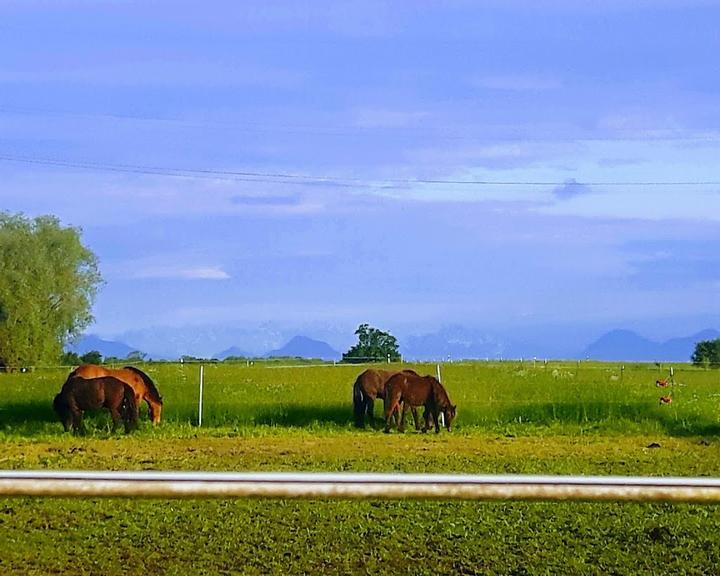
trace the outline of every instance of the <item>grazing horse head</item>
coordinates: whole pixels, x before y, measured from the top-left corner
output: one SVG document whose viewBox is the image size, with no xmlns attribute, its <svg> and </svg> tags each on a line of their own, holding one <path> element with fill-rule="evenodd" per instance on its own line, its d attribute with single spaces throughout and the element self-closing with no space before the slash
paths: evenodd
<svg viewBox="0 0 720 576">
<path fill-rule="evenodd" d="M 66 397 L 61 392 L 54 397 L 53 408 L 59 417 L 63 426 L 65 432 L 70 431 L 72 424 L 72 415 L 69 404 Z"/>
<path fill-rule="evenodd" d="M 126 366 L 122 369 L 134 374 L 141 379 L 144 386 L 144 392 L 142 396 L 148 404 L 150 419 L 153 424 L 157 424 L 160 422 L 163 405 L 163 400 L 158 389 L 152 379 L 144 372 L 133 366 Z"/>
<path fill-rule="evenodd" d="M 450 404 L 445 408 L 441 410 L 444 416 L 444 420 L 445 426 L 448 431 L 451 431 L 451 425 L 456 416 L 457 412 L 457 406 Z"/>
</svg>

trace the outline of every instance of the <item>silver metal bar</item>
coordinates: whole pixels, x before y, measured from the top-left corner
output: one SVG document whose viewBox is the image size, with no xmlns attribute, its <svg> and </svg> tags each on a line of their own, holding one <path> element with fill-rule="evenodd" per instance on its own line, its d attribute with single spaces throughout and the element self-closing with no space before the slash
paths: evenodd
<svg viewBox="0 0 720 576">
<path fill-rule="evenodd" d="M 528 500 L 543 501 L 591 501 L 720 503 L 720 478 L 563 476 L 402 474 L 286 473 L 250 473 L 65 471 L 0 471 L 0 496 L 65 497 L 218 498 L 261 497 L 285 498 L 404 499 Z"/>
</svg>

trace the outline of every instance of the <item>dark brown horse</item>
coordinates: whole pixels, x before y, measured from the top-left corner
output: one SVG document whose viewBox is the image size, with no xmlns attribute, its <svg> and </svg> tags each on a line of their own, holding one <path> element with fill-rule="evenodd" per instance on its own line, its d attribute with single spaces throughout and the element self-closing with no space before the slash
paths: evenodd
<svg viewBox="0 0 720 576">
<path fill-rule="evenodd" d="M 372 423 L 374 416 L 374 404 L 376 399 L 385 399 L 386 384 L 389 379 L 396 374 L 403 373 L 418 375 L 415 371 L 407 369 L 402 371 L 377 369 L 371 368 L 362 372 L 357 378 L 353 387 L 353 404 L 356 427 L 364 427 L 366 417 Z M 417 421 L 417 416 L 415 410 L 413 414 Z"/>
<path fill-rule="evenodd" d="M 127 366 L 121 369 L 113 369 L 91 364 L 86 364 L 78 367 L 68 376 L 68 380 L 77 376 L 84 378 L 96 378 L 106 376 L 111 376 L 120 380 L 131 387 L 135 394 L 135 402 L 138 407 L 143 400 L 147 403 L 151 420 L 154 425 L 160 423 L 163 401 L 156 386 L 147 374 L 132 366 Z"/>
<path fill-rule="evenodd" d="M 103 377 L 87 379 L 79 377 L 73 377 L 68 379 L 54 399 L 53 406 L 61 421 L 66 432 L 71 429 L 75 432 L 84 432 L 83 415 L 85 410 L 97 410 L 106 407 L 110 412 L 113 422 L 113 433 L 122 419 L 127 434 L 138 425 L 138 412 L 135 400 L 135 394 L 131 387 L 120 380 L 110 376 Z"/>
<path fill-rule="evenodd" d="M 408 409 L 419 406 L 425 406 L 424 417 L 425 423 L 422 431 L 426 432 L 430 427 L 433 420 L 436 433 L 440 430 L 439 418 L 441 413 L 443 414 L 446 428 L 450 432 L 452 422 L 456 414 L 456 406 L 452 404 L 446 390 L 438 380 L 432 376 L 421 376 L 414 374 L 398 373 L 390 378 L 386 383 L 385 414 L 386 425 L 385 432 L 389 432 L 393 416 L 402 413 L 398 427 L 398 431 L 404 431 L 405 416 Z"/>
</svg>

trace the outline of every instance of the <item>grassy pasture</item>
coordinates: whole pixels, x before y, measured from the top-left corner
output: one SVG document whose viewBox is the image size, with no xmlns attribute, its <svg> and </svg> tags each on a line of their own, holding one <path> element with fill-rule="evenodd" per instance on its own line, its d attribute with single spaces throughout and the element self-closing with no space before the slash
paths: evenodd
<svg viewBox="0 0 720 576">
<path fill-rule="evenodd" d="M 720 373 L 675 365 L 676 385 L 669 389 L 656 388 L 655 379 L 666 376 L 670 366 L 598 364 L 600 363 L 446 363 L 441 370 L 452 400 L 460 406 L 457 427 L 451 434 L 391 433 L 352 429 L 351 384 L 363 367 L 341 366 L 280 367 L 206 364 L 203 428 L 197 429 L 198 366 L 154 363 L 143 367 L 158 384 L 167 404 L 163 424 L 155 429 L 146 423 L 133 435 L 110 434 L 108 418 L 102 414 L 89 417 L 87 437 L 63 434 L 50 405 L 67 372 L 43 369 L 27 374 L 0 374 L 0 469 L 254 470 L 367 471 L 720 476 Z M 0 574 L 188 574 L 348 574 L 715 574 L 720 563 L 720 508 L 708 506 L 567 503 L 240 500 L 0 499 Z M 416 365 L 419 372 L 434 373 L 435 365 Z M 659 405 L 660 395 L 673 396 L 671 405 Z"/>
<path fill-rule="evenodd" d="M 666 389 L 655 387 L 655 379 L 668 376 L 669 366 L 627 364 L 623 371 L 620 364 L 587 363 L 526 363 L 455 363 L 442 365 L 442 377 L 452 399 L 460 408 L 457 423 L 460 430 L 511 431 L 520 434 L 610 432 L 666 432 L 672 435 L 716 434 L 720 429 L 720 372 L 696 369 L 688 365 L 674 366 L 676 385 Z M 309 428 L 338 431 L 352 428 L 351 384 L 363 366 L 331 366 L 280 367 L 273 365 L 205 364 L 203 426 L 219 432 L 246 430 L 255 433 L 261 428 Z M 0 433 L 10 437 L 54 435 L 59 428 L 51 406 L 52 398 L 64 381 L 67 370 L 40 370 L 30 373 L 0 374 Z M 165 401 L 164 424 L 159 430 L 140 432 L 148 434 L 184 435 L 197 423 L 199 366 L 157 363 L 141 367 L 157 382 Z M 435 364 L 410 365 L 422 373 L 435 373 Z M 670 394 L 674 400 L 671 405 L 660 405 L 659 397 Z M 376 417 L 381 417 L 382 405 L 376 402 Z"/>
</svg>

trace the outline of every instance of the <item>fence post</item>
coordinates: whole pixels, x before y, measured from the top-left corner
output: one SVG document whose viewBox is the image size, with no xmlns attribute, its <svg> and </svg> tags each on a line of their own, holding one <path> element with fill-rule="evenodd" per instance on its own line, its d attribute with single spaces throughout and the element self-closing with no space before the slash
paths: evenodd
<svg viewBox="0 0 720 576">
<path fill-rule="evenodd" d="M 436 365 L 437 378 L 438 382 L 442 383 L 441 377 L 440 364 Z M 440 411 L 439 416 L 439 420 L 440 420 L 439 424 L 440 426 L 444 426 L 445 425 L 444 418 L 444 413 Z"/>
<path fill-rule="evenodd" d="M 204 366 L 202 365 L 200 366 L 199 381 L 199 394 L 198 417 L 198 427 L 201 427 L 202 423 L 202 415 L 203 393 Z"/>
</svg>

